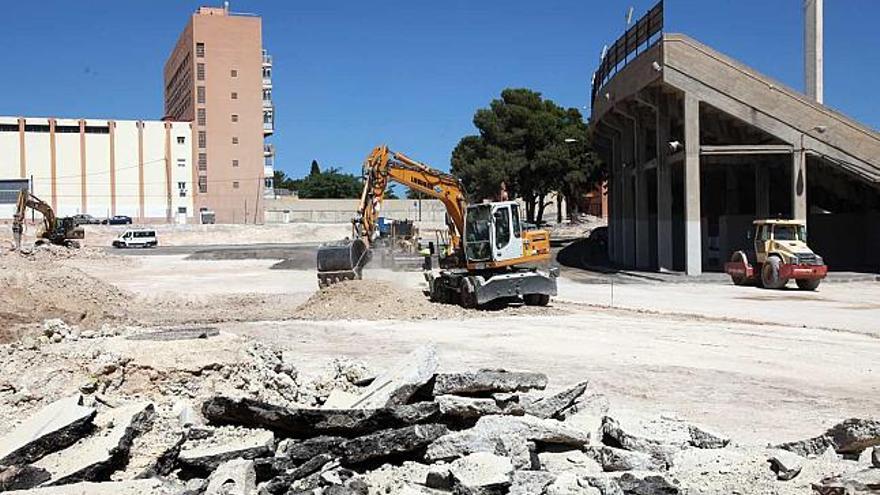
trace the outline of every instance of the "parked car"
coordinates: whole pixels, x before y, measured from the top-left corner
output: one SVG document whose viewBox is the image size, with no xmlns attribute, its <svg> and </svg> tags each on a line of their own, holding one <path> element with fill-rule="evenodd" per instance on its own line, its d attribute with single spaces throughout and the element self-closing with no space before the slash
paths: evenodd
<svg viewBox="0 0 880 495">
<path fill-rule="evenodd" d="M 106 224 L 113 225 L 129 225 L 133 223 L 131 217 L 122 215 L 117 215 L 104 220 L 100 223 Z"/>
<path fill-rule="evenodd" d="M 101 222 L 100 220 L 88 214 L 77 214 L 72 217 L 73 219 L 74 225 L 93 224 L 100 224 Z"/>
<path fill-rule="evenodd" d="M 155 230 L 145 229 L 127 229 L 111 243 L 116 248 L 142 247 L 146 248 L 158 246 L 157 234 Z"/>
</svg>

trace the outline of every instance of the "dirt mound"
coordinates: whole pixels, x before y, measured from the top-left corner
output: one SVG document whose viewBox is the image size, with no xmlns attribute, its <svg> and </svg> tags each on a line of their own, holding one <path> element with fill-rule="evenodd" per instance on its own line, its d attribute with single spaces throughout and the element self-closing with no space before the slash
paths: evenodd
<svg viewBox="0 0 880 495">
<path fill-rule="evenodd" d="M 115 287 L 90 276 L 76 268 L 45 260 L 41 256 L 53 256 L 54 249 L 45 251 L 41 249 L 35 256 L 9 253 L 0 256 L 0 342 L 9 338 L 23 325 L 38 323 L 48 318 L 60 318 L 72 325 L 79 325 L 86 328 L 93 328 L 104 322 L 124 319 L 126 303 L 132 297 Z"/>
<path fill-rule="evenodd" d="M 382 320 L 386 319 L 413 320 L 461 318 L 473 312 L 456 306 L 430 302 L 426 296 L 419 291 L 403 289 L 389 282 L 373 280 L 356 280 L 341 282 L 322 289 L 297 308 L 294 317 L 305 319 L 330 320 L 358 319 L 363 320 Z"/>
</svg>

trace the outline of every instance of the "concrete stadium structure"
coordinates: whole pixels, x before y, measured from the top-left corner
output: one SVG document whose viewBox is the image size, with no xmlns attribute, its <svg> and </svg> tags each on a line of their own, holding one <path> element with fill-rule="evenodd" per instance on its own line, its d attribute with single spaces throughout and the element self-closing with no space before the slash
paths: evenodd
<svg viewBox="0 0 880 495">
<path fill-rule="evenodd" d="M 184 223 L 194 221 L 192 186 L 192 133 L 190 122 L 0 117 L 0 219 L 12 219 L 18 189 L 29 186 L 35 195 L 51 204 L 58 215 L 64 216 L 85 213 L 101 218 L 116 215 L 128 215 L 136 222 L 173 222 Z"/>
<path fill-rule="evenodd" d="M 690 275 L 721 268 L 732 252 L 749 244 L 745 234 L 752 220 L 759 217 L 790 217 L 807 220 L 810 244 L 833 269 L 877 271 L 880 266 L 880 134 L 814 100 L 685 35 L 662 33 L 662 4 L 658 5 L 610 48 L 593 80 L 591 129 L 610 171 L 609 257 L 615 265 L 640 269 L 683 271 Z"/>
</svg>

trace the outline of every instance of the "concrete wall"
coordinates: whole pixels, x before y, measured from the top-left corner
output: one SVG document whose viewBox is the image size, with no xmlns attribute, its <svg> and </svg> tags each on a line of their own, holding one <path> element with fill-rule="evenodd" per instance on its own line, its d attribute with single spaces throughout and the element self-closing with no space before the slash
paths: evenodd
<svg viewBox="0 0 880 495">
<path fill-rule="evenodd" d="M 290 223 L 301 222 L 324 223 L 348 223 L 358 209 L 359 200 L 351 199 L 298 199 L 286 198 L 270 199 L 266 198 L 265 203 L 265 213 L 266 223 Z M 419 219 L 418 200 L 384 200 L 382 208 L 382 215 L 390 218 L 415 220 Z M 445 208 L 439 200 L 421 200 L 421 222 L 441 223 L 445 222 Z"/>
<path fill-rule="evenodd" d="M 33 180 L 33 193 L 53 206 L 59 215 L 66 216 L 85 212 L 101 219 L 117 214 L 130 216 L 140 222 L 165 222 L 171 213 L 172 220 L 178 220 L 177 211 L 183 207 L 190 222 L 193 216 L 192 185 L 191 127 L 187 122 L 89 120 L 0 117 L 0 178 L 8 179 L 23 178 Z M 12 219 L 12 206 L 0 206 L 0 219 Z M 180 197 L 178 182 L 183 182 L 185 195 Z M 61 128 L 73 132 L 57 132 Z"/>
</svg>

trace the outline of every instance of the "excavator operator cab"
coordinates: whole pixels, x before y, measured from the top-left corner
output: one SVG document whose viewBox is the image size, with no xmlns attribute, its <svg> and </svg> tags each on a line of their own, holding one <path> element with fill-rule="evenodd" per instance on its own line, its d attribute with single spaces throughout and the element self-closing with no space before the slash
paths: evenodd
<svg viewBox="0 0 880 495">
<path fill-rule="evenodd" d="M 498 262 L 523 257 L 522 224 L 519 212 L 519 205 L 512 201 L 503 202 L 485 203 L 469 206 L 466 211 L 465 232 L 465 255 L 468 262 L 475 263 Z"/>
</svg>

